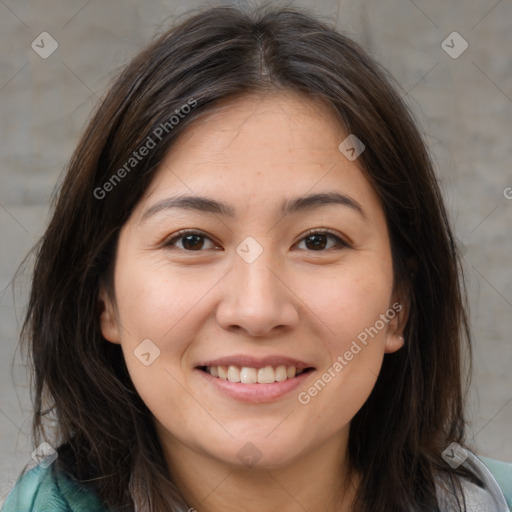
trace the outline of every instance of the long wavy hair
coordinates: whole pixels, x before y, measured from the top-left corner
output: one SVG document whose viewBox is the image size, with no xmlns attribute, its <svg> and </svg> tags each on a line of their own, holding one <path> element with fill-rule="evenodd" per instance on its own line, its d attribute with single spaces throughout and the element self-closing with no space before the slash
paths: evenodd
<svg viewBox="0 0 512 512">
<path fill-rule="evenodd" d="M 88 124 L 69 163 L 66 175 L 53 198 L 50 225 L 34 250 L 36 258 L 28 308 L 21 333 L 22 344 L 31 358 L 34 408 L 33 431 L 35 445 L 48 436 L 47 418 L 55 420 L 51 430 L 59 455 L 54 465 L 94 490 L 107 507 L 116 511 L 150 510 L 155 512 L 177 510 L 181 493 L 170 477 L 150 413 L 131 382 L 120 347 L 104 340 L 99 325 L 99 288 L 102 283 L 113 297 L 113 274 L 119 233 L 179 135 L 198 116 L 213 109 L 221 101 L 243 94 L 289 90 L 323 102 L 335 113 L 346 132 L 355 134 L 367 146 L 357 161 L 379 196 L 389 227 L 395 285 L 406 291 L 410 310 L 404 333 L 405 346 L 395 353 L 385 355 L 380 375 L 367 401 L 352 420 L 349 439 L 349 467 L 361 475 L 354 511 L 436 511 L 436 475 L 443 475 L 457 484 L 456 474 L 469 476 L 462 467 L 453 470 L 440 455 L 452 441 L 465 445 L 464 401 L 472 363 L 465 284 L 459 254 L 425 142 L 392 77 L 358 43 L 303 10 L 267 7 L 246 11 L 227 6 L 196 11 L 152 42 L 119 73 Z M 111 179 L 160 126 L 160 138 L 151 151 L 118 180 Z M 170 117 L 194 101 L 194 107 L 171 128 Z"/>
</svg>

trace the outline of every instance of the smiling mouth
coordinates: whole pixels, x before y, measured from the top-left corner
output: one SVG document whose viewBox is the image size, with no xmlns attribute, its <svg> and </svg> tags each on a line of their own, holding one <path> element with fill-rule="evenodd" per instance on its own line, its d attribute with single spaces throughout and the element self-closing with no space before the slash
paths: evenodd
<svg viewBox="0 0 512 512">
<path fill-rule="evenodd" d="M 276 382 L 282 382 L 300 376 L 301 374 L 313 371 L 314 367 L 309 367 L 298 370 L 295 366 L 289 365 L 267 366 L 262 368 L 244 367 L 233 365 L 227 366 L 201 366 L 196 368 L 202 371 L 209 374 L 213 377 L 234 383 L 251 384 L 270 384 Z"/>
</svg>

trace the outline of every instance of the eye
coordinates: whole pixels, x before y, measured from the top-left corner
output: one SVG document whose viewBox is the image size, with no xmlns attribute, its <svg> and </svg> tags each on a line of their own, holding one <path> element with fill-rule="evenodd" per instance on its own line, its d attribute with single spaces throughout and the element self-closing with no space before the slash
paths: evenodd
<svg viewBox="0 0 512 512">
<path fill-rule="evenodd" d="M 351 246 L 338 236 L 334 234 L 327 230 L 313 230 L 309 232 L 304 236 L 300 242 L 301 243 L 304 241 L 307 249 L 312 250 L 316 252 L 320 252 L 326 249 L 330 249 L 337 247 L 340 248 L 347 248 Z M 334 247 L 331 244 L 329 247 L 329 239 L 334 241 Z"/>
<path fill-rule="evenodd" d="M 176 247 L 189 251 L 199 251 L 202 249 L 211 249 L 217 247 L 212 241 L 211 239 L 201 232 L 192 230 L 186 230 L 178 233 L 172 238 L 165 242 L 165 247 L 169 247 L 172 248 Z M 211 242 L 211 247 L 205 247 L 205 239 Z M 177 241 L 182 241 L 181 247 L 176 244 Z"/>
<path fill-rule="evenodd" d="M 192 230 L 185 230 L 178 233 L 165 243 L 165 247 L 182 249 L 188 251 L 193 251 L 198 252 L 204 249 L 215 249 L 217 246 L 210 238 L 200 231 Z M 301 239 L 300 243 L 305 242 L 306 248 L 316 252 L 320 252 L 326 249 L 339 248 L 346 248 L 351 246 L 339 237 L 327 230 L 320 230 L 316 229 L 309 232 Z M 211 242 L 209 247 L 206 241 Z M 334 243 L 329 244 L 329 240 Z"/>
</svg>

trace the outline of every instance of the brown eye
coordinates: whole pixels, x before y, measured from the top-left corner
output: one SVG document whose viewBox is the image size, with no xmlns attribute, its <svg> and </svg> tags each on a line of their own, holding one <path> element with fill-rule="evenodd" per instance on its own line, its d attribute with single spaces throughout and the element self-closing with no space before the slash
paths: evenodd
<svg viewBox="0 0 512 512">
<path fill-rule="evenodd" d="M 301 244 L 304 240 L 306 249 L 313 251 L 320 252 L 325 249 L 350 247 L 349 245 L 339 237 L 327 231 L 314 231 L 305 236 L 301 241 Z M 333 244 L 329 245 L 329 240 L 333 240 L 335 242 Z"/>
<path fill-rule="evenodd" d="M 167 242 L 165 244 L 166 247 L 182 249 L 188 251 L 194 251 L 198 252 L 205 248 L 208 249 L 216 247 L 211 240 L 205 235 L 199 232 L 193 231 L 186 231 L 179 233 Z M 207 241 L 211 242 L 211 247 L 205 247 Z M 181 240 L 181 248 L 179 243 Z"/>
<path fill-rule="evenodd" d="M 327 236 L 323 234 L 312 234 L 314 235 L 310 235 L 305 239 L 306 241 L 306 247 L 313 250 L 320 249 L 324 249 L 327 245 Z"/>
<path fill-rule="evenodd" d="M 183 237 L 182 236 L 183 241 L 182 244 L 185 249 L 189 250 L 193 250 L 200 249 L 203 247 L 204 243 L 204 237 L 200 235 L 190 234 L 192 235 L 187 235 Z"/>
</svg>

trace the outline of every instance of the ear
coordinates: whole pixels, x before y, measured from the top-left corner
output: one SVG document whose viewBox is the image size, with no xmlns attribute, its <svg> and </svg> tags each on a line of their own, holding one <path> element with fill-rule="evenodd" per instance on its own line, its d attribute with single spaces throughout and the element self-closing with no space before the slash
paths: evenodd
<svg viewBox="0 0 512 512">
<path fill-rule="evenodd" d="M 103 285 L 100 286 L 99 297 L 100 321 L 100 327 L 104 338 L 109 341 L 116 344 L 120 344 L 120 330 L 116 318 L 112 300 Z"/>
<path fill-rule="evenodd" d="M 409 315 L 410 307 L 409 300 L 404 299 L 405 294 L 402 294 L 401 297 L 395 297 L 391 303 L 386 316 L 390 317 L 385 343 L 385 353 L 392 353 L 398 351 L 404 344 L 403 332 Z"/>
</svg>

